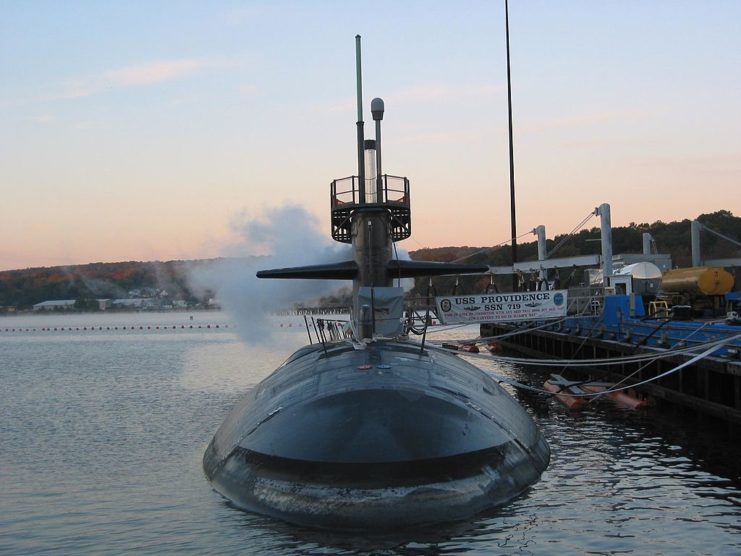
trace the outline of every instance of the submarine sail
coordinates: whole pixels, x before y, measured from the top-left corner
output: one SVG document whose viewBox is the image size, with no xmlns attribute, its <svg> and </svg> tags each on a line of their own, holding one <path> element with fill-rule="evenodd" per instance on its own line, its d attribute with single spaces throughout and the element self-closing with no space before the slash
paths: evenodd
<svg viewBox="0 0 741 556">
<path fill-rule="evenodd" d="M 215 489 L 240 507 L 297 524 L 333 529 L 362 530 L 400 527 L 463 519 L 514 498 L 539 479 L 551 459 L 549 446 L 526 411 L 486 373 L 457 356 L 407 340 L 401 287 L 393 287 L 394 278 L 486 272 L 487 266 L 394 260 L 393 243 L 411 236 L 409 179 L 382 174 L 381 133 L 384 105 L 380 98 L 371 103 L 376 139 L 364 139 L 359 35 L 356 40 L 358 96 L 358 175 L 331 182 L 332 238 L 352 245 L 353 259 L 341 263 L 260 271 L 259 278 L 346 279 L 354 281 L 350 339 L 304 346 L 239 402 L 215 434 L 203 457 L 204 472 Z"/>
</svg>

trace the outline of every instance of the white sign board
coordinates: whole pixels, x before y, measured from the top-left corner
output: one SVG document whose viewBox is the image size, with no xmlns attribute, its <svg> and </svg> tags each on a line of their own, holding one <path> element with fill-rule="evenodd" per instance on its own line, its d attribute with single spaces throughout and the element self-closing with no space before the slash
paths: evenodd
<svg viewBox="0 0 741 556">
<path fill-rule="evenodd" d="M 443 297 L 436 297 L 438 316 L 444 324 L 490 322 L 502 322 L 528 320 L 539 320 L 562 317 L 566 315 L 567 307 L 567 290 L 551 290 L 547 291 L 500 293 Z"/>
</svg>

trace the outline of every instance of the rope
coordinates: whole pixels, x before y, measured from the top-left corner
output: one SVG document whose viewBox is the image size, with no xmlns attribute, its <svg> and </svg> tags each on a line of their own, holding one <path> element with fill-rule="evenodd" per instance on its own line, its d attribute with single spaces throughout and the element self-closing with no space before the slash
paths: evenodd
<svg viewBox="0 0 741 556">
<path fill-rule="evenodd" d="M 569 232 L 553 249 L 546 253 L 545 258 L 548 259 L 559 249 L 577 232 L 594 216 L 596 215 L 595 211 L 591 211 L 571 232 Z"/>
<path fill-rule="evenodd" d="M 617 392 L 635 388 L 658 380 L 675 373 L 684 368 L 710 355 L 721 346 L 737 340 L 741 339 L 741 333 L 734 336 L 713 342 L 708 344 L 710 347 L 701 353 L 669 370 L 654 377 L 623 387 L 616 387 L 616 385 L 599 393 L 569 394 L 574 397 L 593 398 L 603 396 L 612 392 Z M 526 390 L 534 392 L 551 397 L 557 394 L 544 389 L 533 387 L 512 379 L 507 378 L 487 370 L 486 372 L 499 383 L 504 383 L 519 389 Z M 467 357 L 472 357 L 476 355 L 474 354 L 463 352 L 461 354 Z M 448 351 L 441 348 L 432 348 L 441 351 Z M 698 348 L 697 346 L 692 349 L 696 351 Z"/>
<path fill-rule="evenodd" d="M 613 388 L 618 386 L 624 383 L 640 372 L 654 362 L 662 358 L 658 356 L 656 358 L 649 360 L 643 365 L 642 365 L 632 373 L 631 373 L 613 385 Z M 685 341 L 701 330 L 710 323 L 706 322 L 699 327 L 684 338 Z M 698 346 L 693 346 L 693 349 L 702 349 L 702 343 Z M 686 353 L 690 353 L 690 350 L 686 350 Z M 675 350 L 674 354 L 678 353 Z M 679 350 L 684 352 L 685 350 Z"/>
<path fill-rule="evenodd" d="M 592 333 L 597 325 L 602 320 L 595 319 L 590 328 L 588 333 L 584 335 L 584 337 L 581 343 L 574 353 L 573 355 L 579 354 L 583 348 L 587 341 L 592 335 Z M 566 370 L 569 366 L 567 362 L 562 368 L 562 372 Z"/>
<path fill-rule="evenodd" d="M 712 354 L 717 348 L 730 342 L 741 338 L 741 334 L 714 342 L 715 345 L 685 362 L 655 377 L 650 378 L 628 386 L 617 388 L 614 387 L 595 394 L 585 394 L 581 397 L 595 397 L 612 392 L 616 392 L 638 387 L 655 381 L 670 375 Z"/>
<path fill-rule="evenodd" d="M 701 228 L 715 235 L 732 243 L 737 246 L 741 247 L 741 242 L 739 242 L 714 230 L 705 225 L 701 223 L 700 224 Z"/>
<path fill-rule="evenodd" d="M 487 247 L 475 252 L 460 258 L 453 261 L 451 261 L 455 263 L 460 262 L 479 254 L 496 249 L 497 248 L 511 243 L 513 239 L 517 240 L 527 235 L 533 234 L 531 230 L 520 235 L 515 238 L 511 238 L 507 240 L 501 242 L 490 247 Z"/>
<path fill-rule="evenodd" d="M 545 328 L 557 324 L 561 323 L 567 320 L 567 317 L 556 321 L 550 321 L 536 327 L 529 327 L 505 333 L 500 335 L 483 337 L 479 336 L 474 338 L 459 340 L 449 340 L 454 341 L 461 343 L 471 343 L 492 341 L 499 340 L 526 333 Z M 592 318 L 597 317 L 594 315 L 582 315 L 582 318 Z M 468 324 L 464 324 L 460 326 L 468 326 Z"/>
<path fill-rule="evenodd" d="M 658 353 L 646 353 L 638 355 L 630 355 L 625 357 L 570 360 L 558 359 L 541 359 L 523 358 L 495 355 L 475 354 L 467 352 L 461 354 L 467 357 L 478 357 L 490 361 L 494 360 L 499 362 L 524 366 L 553 367 L 561 366 L 568 367 L 597 367 L 602 365 L 607 366 L 623 363 L 640 363 L 646 361 L 652 361 L 680 355 L 694 353 L 698 350 L 714 344 L 714 342 L 706 342 L 693 346 L 676 349 L 668 349 Z M 464 344 L 473 342 L 464 340 L 454 340 L 449 343 L 455 342 Z M 433 345 L 439 347 L 437 340 Z"/>
</svg>

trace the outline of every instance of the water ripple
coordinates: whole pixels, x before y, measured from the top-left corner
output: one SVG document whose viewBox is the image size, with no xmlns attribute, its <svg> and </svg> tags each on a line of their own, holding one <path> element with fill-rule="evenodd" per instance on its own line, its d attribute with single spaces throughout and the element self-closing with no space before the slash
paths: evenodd
<svg viewBox="0 0 741 556">
<path fill-rule="evenodd" d="M 552 448 L 552 461 L 541 481 L 511 503 L 465 522 L 378 535 L 349 535 L 296 527 L 234 508 L 210 488 L 202 473 L 201 457 L 209 440 L 234 402 L 278 365 L 303 338 L 297 329 L 285 329 L 285 349 L 250 348 L 226 332 L 170 332 L 161 335 L 105 332 L 0 337 L 0 401 L 0 553 L 5 554 L 275 554 L 279 555 L 616 554 L 741 554 L 741 442 L 736 434 L 651 410 L 641 413 L 616 409 L 604 400 L 574 414 L 551 399 L 515 394 L 542 429 Z M 484 362 L 485 366 L 533 385 L 544 379 L 532 370 Z M 108 325 L 130 326 L 143 317 L 138 315 L 106 315 Z M 150 320 L 168 326 L 184 315 L 155 315 Z"/>
</svg>

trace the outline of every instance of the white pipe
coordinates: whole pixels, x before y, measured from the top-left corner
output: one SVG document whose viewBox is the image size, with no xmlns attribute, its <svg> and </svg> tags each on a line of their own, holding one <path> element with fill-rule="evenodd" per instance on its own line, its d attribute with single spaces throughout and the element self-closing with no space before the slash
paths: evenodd
<svg viewBox="0 0 741 556">
<path fill-rule="evenodd" d="M 653 243 L 653 238 L 651 234 L 647 232 L 642 234 L 643 244 L 643 255 L 652 255 L 651 245 L 652 241 Z"/>
<path fill-rule="evenodd" d="M 546 234 L 544 225 L 540 225 L 534 230 L 537 235 L 537 243 L 538 261 L 542 263 L 546 258 Z M 544 281 L 545 277 L 545 272 L 541 264 L 541 268 L 539 272 L 539 278 Z"/>
<path fill-rule="evenodd" d="M 700 238 L 700 232 L 702 225 L 696 220 L 691 221 L 691 242 L 692 264 L 693 267 L 702 266 L 702 260 Z"/>
<path fill-rule="evenodd" d="M 612 260 L 612 247 L 611 228 L 610 205 L 605 202 L 596 209 L 596 213 L 600 215 L 601 225 L 602 271 L 603 269 L 603 285 L 606 287 L 610 286 L 610 279 L 613 273 Z"/>
</svg>

